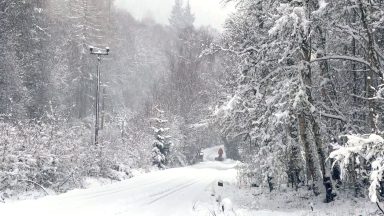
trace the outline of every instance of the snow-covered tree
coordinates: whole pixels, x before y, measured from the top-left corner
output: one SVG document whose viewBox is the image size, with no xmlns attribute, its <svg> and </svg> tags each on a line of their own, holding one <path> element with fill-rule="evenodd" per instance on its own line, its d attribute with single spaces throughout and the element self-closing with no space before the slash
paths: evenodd
<svg viewBox="0 0 384 216">
<path fill-rule="evenodd" d="M 190 5 L 189 0 L 184 8 L 183 1 L 184 0 L 175 0 L 174 6 L 173 6 L 169 20 L 171 26 L 177 31 L 182 31 L 187 28 L 193 28 L 193 26 L 195 19 L 194 15 L 192 14 Z"/>
<path fill-rule="evenodd" d="M 160 108 L 155 107 L 154 109 L 155 115 L 156 117 L 152 119 L 152 126 L 155 138 L 154 143 L 153 141 L 152 157 L 153 165 L 155 165 L 159 168 L 164 168 L 168 165 L 170 149 L 172 144 L 170 135 L 168 135 L 169 129 L 170 128 L 166 127 L 168 120 L 164 119 L 165 118 L 164 111 L 159 109 Z"/>
<path fill-rule="evenodd" d="M 226 144 L 230 140 L 235 140 L 242 159 L 247 163 L 248 171 L 260 175 L 260 181 L 266 180 L 268 176 L 278 176 L 277 182 L 285 182 L 287 178 L 297 187 L 299 181 L 307 180 L 316 195 L 321 192 L 320 188 L 324 185 L 326 190 L 326 202 L 332 201 L 333 197 L 329 162 L 327 158 L 326 144 L 331 142 L 341 135 L 362 134 L 373 131 L 378 132 L 383 121 L 377 110 L 382 110 L 381 95 L 382 65 L 378 62 L 382 61 L 381 31 L 373 30 L 373 26 L 382 26 L 383 22 L 377 15 L 383 13 L 381 1 L 250 1 L 237 1 L 237 12 L 227 21 L 222 43 L 212 47 L 214 51 L 226 53 L 233 62 L 226 83 L 222 84 L 224 91 L 215 113 L 216 121 Z M 348 167 L 349 177 L 344 179 L 345 183 L 355 185 L 364 178 L 362 173 L 358 174 L 353 167 L 360 167 L 354 158 Z"/>
<path fill-rule="evenodd" d="M 339 146 L 330 154 L 330 158 L 336 159 L 333 164 L 339 163 L 342 171 L 342 176 L 345 177 L 351 172 L 350 168 L 351 164 L 354 168 L 354 169 L 358 171 L 357 175 L 364 176 L 370 181 L 369 192 L 369 197 L 371 201 L 377 203 L 383 195 L 383 187 L 384 161 L 383 154 L 384 156 L 384 147 L 383 149 L 384 140 L 381 136 L 374 134 L 368 135 L 349 135 L 343 138 L 347 139 L 345 145 Z"/>
</svg>

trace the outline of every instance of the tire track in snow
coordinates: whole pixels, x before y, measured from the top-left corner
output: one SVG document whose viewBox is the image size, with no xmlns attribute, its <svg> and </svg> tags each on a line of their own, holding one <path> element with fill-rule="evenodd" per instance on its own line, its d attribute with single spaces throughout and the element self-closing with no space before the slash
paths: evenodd
<svg viewBox="0 0 384 216">
<path fill-rule="evenodd" d="M 123 186 L 115 189 L 108 190 L 108 188 L 104 188 L 100 191 L 73 197 L 68 197 L 62 198 L 62 200 L 69 199 L 87 200 L 94 199 L 107 196 L 114 195 L 120 193 L 125 193 L 129 192 L 131 193 L 135 191 L 139 191 L 148 188 L 153 187 L 157 185 L 161 185 L 164 183 L 174 180 L 178 179 L 177 177 L 170 179 L 165 179 L 161 181 L 153 181 L 146 184 L 144 186 L 138 187 L 133 188 L 131 184 L 130 179 L 126 180 L 126 184 L 122 185 Z M 106 187 L 110 186 L 106 185 Z M 85 189 L 83 190 L 87 190 L 89 189 Z M 119 182 L 122 183 L 124 182 Z"/>
<path fill-rule="evenodd" d="M 173 189 L 163 191 L 159 193 L 153 195 L 150 197 L 159 196 L 145 204 L 149 205 L 166 197 L 180 191 L 193 185 L 199 182 L 199 180 L 197 180 L 195 181 L 189 182 L 185 184 L 182 184 L 172 190 Z"/>
</svg>

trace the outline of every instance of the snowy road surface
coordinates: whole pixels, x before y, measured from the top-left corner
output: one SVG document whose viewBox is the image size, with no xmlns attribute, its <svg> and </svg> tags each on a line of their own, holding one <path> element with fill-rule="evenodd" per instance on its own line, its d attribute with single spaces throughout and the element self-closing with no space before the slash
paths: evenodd
<svg viewBox="0 0 384 216">
<path fill-rule="evenodd" d="M 236 182 L 236 162 L 230 161 L 218 162 L 212 161 L 217 153 L 217 147 L 205 150 L 205 161 L 194 166 L 158 171 L 146 174 L 124 181 L 112 184 L 79 190 L 74 190 L 67 193 L 55 196 L 49 196 L 36 200 L 17 201 L 12 203 L 0 204 L 0 216 L 116 216 L 203 216 L 212 215 L 212 210 L 218 212 L 219 207 L 215 201 L 215 197 L 211 196 L 213 189 L 216 195 L 220 194 L 220 188 L 216 186 L 218 179 L 223 180 L 225 184 Z M 264 211 L 257 211 L 252 213 L 248 212 L 244 214 L 238 212 L 236 215 L 269 215 L 282 215 L 276 212 Z M 216 214 L 217 215 L 233 215 L 235 214 Z"/>
<path fill-rule="evenodd" d="M 0 204 L 0 216 L 11 216 L 18 215 L 29 216 L 33 215 L 46 216 L 63 215 L 70 216 L 74 215 L 91 216 L 100 215 L 104 216 L 113 215 L 132 216 L 136 215 L 151 216 L 171 216 L 200 215 L 204 212 L 206 213 L 210 211 L 208 204 L 205 209 L 204 204 L 212 203 L 211 193 L 213 184 L 219 179 L 229 182 L 234 182 L 236 177 L 235 162 L 222 162 L 206 161 L 195 166 L 158 171 L 142 175 L 122 182 L 88 189 L 76 190 L 61 195 L 51 196 L 36 200 L 20 201 L 4 204 Z"/>
</svg>

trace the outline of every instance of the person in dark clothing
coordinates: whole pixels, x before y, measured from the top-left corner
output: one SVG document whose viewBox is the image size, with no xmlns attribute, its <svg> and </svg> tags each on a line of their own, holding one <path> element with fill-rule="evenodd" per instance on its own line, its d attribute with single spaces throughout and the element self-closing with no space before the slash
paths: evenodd
<svg viewBox="0 0 384 216">
<path fill-rule="evenodd" d="M 223 153 L 224 153 L 222 148 L 221 147 L 218 151 L 218 157 L 215 158 L 215 160 L 219 161 L 223 161 Z"/>
<path fill-rule="evenodd" d="M 218 151 L 219 158 L 222 158 L 223 153 L 223 149 L 221 147 Z"/>
</svg>

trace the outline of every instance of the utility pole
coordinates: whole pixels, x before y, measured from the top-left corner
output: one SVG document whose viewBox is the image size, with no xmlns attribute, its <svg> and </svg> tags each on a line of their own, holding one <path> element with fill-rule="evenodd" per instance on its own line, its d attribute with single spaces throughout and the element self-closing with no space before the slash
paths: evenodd
<svg viewBox="0 0 384 216">
<path fill-rule="evenodd" d="M 98 59 L 97 68 L 97 80 L 95 96 L 95 124 L 94 143 L 96 147 L 98 145 L 99 127 L 99 122 L 100 104 L 100 85 L 101 81 L 100 76 L 100 71 L 101 57 L 104 55 L 108 55 L 110 50 L 108 46 L 104 49 L 95 49 L 94 47 L 90 47 L 90 54 L 93 55 L 97 55 L 97 61 Z"/>
</svg>

